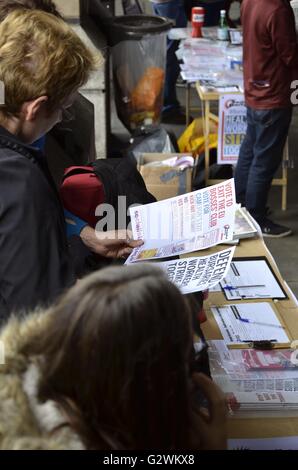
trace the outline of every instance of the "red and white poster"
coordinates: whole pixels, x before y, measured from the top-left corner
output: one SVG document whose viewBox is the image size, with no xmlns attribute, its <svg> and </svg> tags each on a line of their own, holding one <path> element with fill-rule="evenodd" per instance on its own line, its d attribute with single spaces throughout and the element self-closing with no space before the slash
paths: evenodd
<svg viewBox="0 0 298 470">
<path fill-rule="evenodd" d="M 244 95 L 240 93 L 232 94 L 225 93 L 220 96 L 219 103 L 219 124 L 218 147 L 218 151 L 217 164 L 236 164 L 238 159 L 240 148 L 245 136 L 247 127 L 247 110 L 245 104 Z"/>
<path fill-rule="evenodd" d="M 236 204 L 234 180 L 230 179 L 219 184 L 196 191 L 146 205 L 142 205 L 130 208 L 131 226 L 134 239 L 144 239 L 144 245 L 134 249 L 125 263 L 129 263 L 181 255 L 190 252 L 206 249 L 221 243 L 233 240 Z"/>
</svg>

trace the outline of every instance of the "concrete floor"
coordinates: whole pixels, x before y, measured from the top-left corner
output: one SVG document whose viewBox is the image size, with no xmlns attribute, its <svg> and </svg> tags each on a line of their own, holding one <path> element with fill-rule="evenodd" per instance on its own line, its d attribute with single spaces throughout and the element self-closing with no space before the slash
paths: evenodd
<svg viewBox="0 0 298 470">
<path fill-rule="evenodd" d="M 274 211 L 271 217 L 278 222 L 287 226 L 291 227 L 294 232 L 292 236 L 281 239 L 267 239 L 266 242 L 276 261 L 285 279 L 298 298 L 298 193 L 297 189 L 298 177 L 298 109 L 295 108 L 289 136 L 289 140 L 290 156 L 294 163 L 294 169 L 289 169 L 288 186 L 288 208 L 284 213 L 280 209 L 280 190 L 276 187 L 271 189 L 270 200 L 270 205 Z"/>
<path fill-rule="evenodd" d="M 281 189 L 277 187 L 271 188 L 269 203 L 272 213 L 271 218 L 277 222 L 292 228 L 294 232 L 292 236 L 281 239 L 266 239 L 266 244 L 273 255 L 285 280 L 298 298 L 298 190 L 297 192 L 298 182 L 298 109 L 294 109 L 294 114 L 290 132 L 289 144 L 290 150 L 290 156 L 294 163 L 294 168 L 289 170 L 288 187 L 288 207 L 285 212 L 281 211 Z M 118 119 L 115 111 L 112 105 L 112 132 L 123 139 L 128 139 L 128 134 Z M 167 126 L 163 126 L 173 132 L 178 138 L 184 130 L 184 126 Z M 178 88 L 177 91 L 182 106 L 185 102 L 185 92 L 184 88 Z M 199 105 L 195 90 L 191 90 L 191 102 L 193 106 L 198 107 Z M 200 111 L 196 111 L 191 113 L 195 117 L 200 116 Z"/>
</svg>

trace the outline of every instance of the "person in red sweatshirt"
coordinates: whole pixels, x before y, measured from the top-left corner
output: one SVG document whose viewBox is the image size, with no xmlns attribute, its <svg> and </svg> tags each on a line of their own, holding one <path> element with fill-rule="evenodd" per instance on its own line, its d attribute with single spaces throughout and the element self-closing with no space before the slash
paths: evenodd
<svg viewBox="0 0 298 470">
<path fill-rule="evenodd" d="M 241 19 L 243 28 L 244 70 L 244 82 L 248 124 L 246 136 L 241 147 L 235 174 L 236 193 L 237 201 L 247 208 L 260 225 L 263 235 L 269 237 L 283 237 L 291 234 L 291 230 L 273 222 L 267 217 L 266 203 L 272 180 L 282 160 L 283 152 L 292 118 L 291 87 L 292 81 L 298 80 L 298 47 L 295 28 L 295 19 L 289 0 L 243 0 L 241 11 Z"/>
</svg>

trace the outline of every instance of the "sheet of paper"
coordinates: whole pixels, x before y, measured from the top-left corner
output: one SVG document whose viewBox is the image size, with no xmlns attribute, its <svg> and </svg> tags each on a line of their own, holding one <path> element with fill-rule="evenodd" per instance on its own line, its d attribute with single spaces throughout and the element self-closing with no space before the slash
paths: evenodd
<svg viewBox="0 0 298 470">
<path fill-rule="evenodd" d="M 222 86 L 206 87 L 202 86 L 203 91 L 205 92 L 212 91 L 220 93 L 229 93 L 238 92 L 239 90 L 237 86 L 229 85 L 231 86 Z"/>
<path fill-rule="evenodd" d="M 216 307 L 212 307 L 211 310 L 219 327 L 224 340 L 228 343 L 242 343 L 246 341 L 269 340 L 275 340 L 281 343 L 285 343 L 290 341 L 277 316 L 270 303 L 263 302 L 261 303 L 245 303 Z M 244 319 L 252 323 L 243 322 Z"/>
<path fill-rule="evenodd" d="M 260 391 L 244 392 L 239 392 L 235 391 L 234 393 L 227 394 L 227 399 L 232 403 L 238 403 L 238 411 L 243 411 L 250 412 L 254 411 L 263 412 L 278 412 L 282 411 L 288 413 L 295 411 L 295 416 L 297 416 L 298 404 L 298 397 L 297 393 L 280 391 L 269 391 L 264 392 Z M 283 414 L 278 415 L 283 417 Z"/>
<path fill-rule="evenodd" d="M 134 239 L 141 239 L 145 242 L 143 246 L 135 249 L 128 259 L 127 263 L 174 256 L 211 247 L 223 242 L 232 240 L 233 236 L 236 206 L 234 180 L 230 179 L 222 183 L 197 191 L 147 205 L 139 206 L 130 209 L 131 224 Z"/>
<path fill-rule="evenodd" d="M 298 450 L 298 436 L 294 436 L 292 437 L 281 437 L 273 438 L 251 439 L 228 439 L 228 450 Z"/>
<path fill-rule="evenodd" d="M 159 266 L 166 271 L 169 280 L 178 286 L 183 294 L 207 290 L 217 284 L 225 275 L 229 268 L 232 258 L 234 254 L 235 248 L 229 248 L 229 249 L 204 257 L 187 258 L 158 263 Z"/>
<path fill-rule="evenodd" d="M 250 238 L 256 236 L 259 232 L 259 228 L 256 222 L 249 213 L 246 209 L 239 204 L 237 206 L 235 217 L 235 226 L 234 239 L 238 238 L 241 239 L 246 238 Z"/>
<path fill-rule="evenodd" d="M 209 292 L 212 292 L 217 293 L 222 291 L 220 284 L 219 283 L 209 289 Z"/>
<path fill-rule="evenodd" d="M 171 40 L 182 40 L 191 37 L 192 29 L 190 28 L 172 28 L 168 33 L 168 38 Z"/>
<path fill-rule="evenodd" d="M 182 70 L 181 73 L 182 79 L 188 82 L 195 82 L 199 80 L 204 80 L 213 79 L 214 77 L 214 72 L 208 72 L 193 70 L 189 70 L 189 67 L 188 70 Z"/>
<path fill-rule="evenodd" d="M 266 261 L 267 260 L 254 260 L 248 259 L 239 261 L 235 260 L 231 263 L 230 269 L 227 274 L 221 282 L 221 286 L 225 293 L 227 300 L 266 298 L 286 298 L 286 296 Z"/>
</svg>

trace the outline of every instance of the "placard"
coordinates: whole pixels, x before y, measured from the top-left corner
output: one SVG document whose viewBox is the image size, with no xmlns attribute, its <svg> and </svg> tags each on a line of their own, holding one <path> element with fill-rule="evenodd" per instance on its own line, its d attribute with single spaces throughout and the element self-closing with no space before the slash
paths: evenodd
<svg viewBox="0 0 298 470">
<path fill-rule="evenodd" d="M 247 127 L 247 110 L 245 104 L 244 95 L 240 93 L 234 94 L 225 93 L 225 94 L 220 95 L 219 104 L 219 123 L 218 146 L 218 151 L 217 164 L 236 164 L 238 159 L 240 148 L 245 136 Z"/>
</svg>

